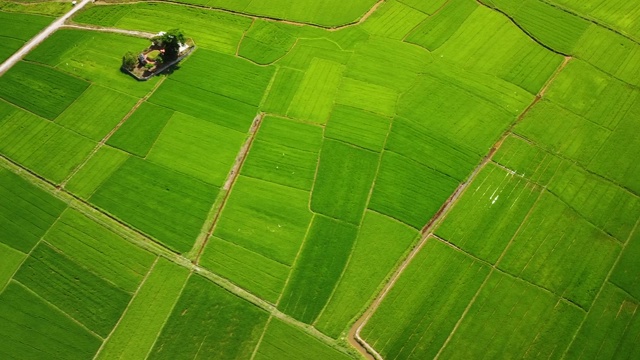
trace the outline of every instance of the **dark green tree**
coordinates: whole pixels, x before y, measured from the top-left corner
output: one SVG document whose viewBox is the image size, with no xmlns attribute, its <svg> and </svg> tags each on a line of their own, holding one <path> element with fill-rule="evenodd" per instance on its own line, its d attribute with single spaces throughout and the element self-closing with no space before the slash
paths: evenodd
<svg viewBox="0 0 640 360">
<path fill-rule="evenodd" d="M 164 60 L 169 61 L 176 59 L 178 57 L 180 45 L 185 42 L 185 37 L 181 30 L 177 29 L 173 29 L 166 32 L 162 35 L 158 36 L 152 39 L 165 49 L 164 56 Z"/>
<path fill-rule="evenodd" d="M 131 52 L 127 52 L 123 57 L 122 62 L 123 67 L 128 70 L 132 71 L 137 63 L 137 57 L 135 53 Z"/>
</svg>

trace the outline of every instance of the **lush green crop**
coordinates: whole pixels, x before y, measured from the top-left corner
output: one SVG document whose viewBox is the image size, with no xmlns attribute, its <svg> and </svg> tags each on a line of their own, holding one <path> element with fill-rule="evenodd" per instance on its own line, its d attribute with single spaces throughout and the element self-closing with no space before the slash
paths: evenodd
<svg viewBox="0 0 640 360">
<path fill-rule="evenodd" d="M 298 119 L 323 124 L 327 122 L 341 79 L 344 68 L 341 64 L 331 61 L 314 58 L 305 74 L 299 87 L 295 94 L 287 111 L 288 116 Z"/>
<path fill-rule="evenodd" d="M 39 32 L 51 22 L 53 18 L 45 16 L 21 14 L 12 13 L 0 11 L 0 21 L 3 25 L 0 31 L 0 36 L 3 46 L 0 50 L 0 63 L 3 62 L 19 49 L 28 40 Z M 17 4 L 10 3 L 6 4 L 0 4 L 0 10 L 11 10 L 4 8 L 13 5 L 20 6 Z"/>
<path fill-rule="evenodd" d="M 26 255 L 0 242 L 0 255 L 2 258 L 2 262 L 0 262 L 0 289 L 4 289 L 6 285 L 27 256 Z"/>
<path fill-rule="evenodd" d="M 24 253 L 29 253 L 41 237 L 60 215 L 65 208 L 65 204 L 61 201 L 9 171 L 0 168 L 0 242 Z M 7 262 L 12 251 L 7 250 Z"/>
<path fill-rule="evenodd" d="M 422 46 L 430 51 L 434 51 L 446 42 L 462 25 L 471 14 L 475 11 L 478 6 L 477 2 L 472 0 L 451 0 L 446 3 L 441 11 L 426 19 L 409 34 L 406 39 L 409 42 Z"/>
<path fill-rule="evenodd" d="M 128 154 L 108 146 L 102 146 L 89 160 L 69 181 L 64 187 L 81 198 L 88 199 L 94 193 L 96 189 L 106 181 L 112 173 L 118 169 L 129 157 Z"/>
<path fill-rule="evenodd" d="M 107 142 L 107 144 L 141 157 L 146 156 L 158 137 L 173 114 L 169 109 L 146 102 L 143 102 L 118 130 L 118 131 L 111 136 Z"/>
<path fill-rule="evenodd" d="M 382 150 L 387 138 L 389 132 L 391 119 L 385 117 L 367 112 L 368 111 L 346 106 L 335 106 L 325 130 L 325 137 L 335 139 L 367 149 L 378 152 Z"/>
<path fill-rule="evenodd" d="M 405 5 L 402 1 L 394 0 L 386 2 L 370 17 L 362 24 L 362 28 L 374 36 L 378 36 L 398 40 L 402 39 L 412 30 L 423 21 L 427 18 L 427 14 L 415 9 L 409 5 Z"/>
<path fill-rule="evenodd" d="M 610 278 L 611 282 L 615 284 L 626 291 L 630 294 L 636 297 L 640 297 L 640 265 L 637 260 L 640 255 L 640 232 L 636 231 L 634 235 L 630 237 L 627 241 L 626 247 L 623 251 L 621 256 L 612 273 Z"/>
<path fill-rule="evenodd" d="M 282 57 L 292 48 L 296 41 L 296 36 L 298 33 L 298 28 L 287 24 L 271 22 L 258 19 L 252 25 L 243 38 L 238 51 L 238 55 L 248 59 L 259 64 L 270 64 Z"/>
</svg>

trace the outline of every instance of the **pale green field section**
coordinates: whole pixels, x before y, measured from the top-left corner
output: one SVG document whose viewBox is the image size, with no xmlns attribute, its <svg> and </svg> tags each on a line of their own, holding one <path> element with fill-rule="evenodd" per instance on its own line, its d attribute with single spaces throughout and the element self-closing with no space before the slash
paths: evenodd
<svg viewBox="0 0 640 360">
<path fill-rule="evenodd" d="M 299 28 L 292 25 L 257 19 L 253 23 L 242 39 L 238 51 L 238 55 L 248 59 L 259 64 L 270 64 L 286 55 L 289 50 L 293 47 L 297 40 L 297 36 L 299 33 Z"/>
<path fill-rule="evenodd" d="M 162 258 L 159 258 L 129 305 L 118 325 L 103 346 L 97 355 L 96 359 L 124 359 L 145 358 L 150 351 L 175 304 L 187 280 L 189 273 L 187 269 L 176 265 Z"/>
<path fill-rule="evenodd" d="M 4 244 L 0 244 L 0 258 L 2 258 L 2 263 L 0 263 L 0 288 L 3 289 L 7 284 L 15 272 L 19 267 L 22 263 L 26 256 L 26 255 Z"/>
<path fill-rule="evenodd" d="M 88 199 L 95 191 L 99 187 L 108 179 L 110 175 L 120 167 L 129 157 L 126 153 L 108 146 L 102 146 L 69 180 L 65 186 L 65 188 L 84 199 Z"/>
<path fill-rule="evenodd" d="M 362 28 L 372 35 L 397 40 L 402 40 L 407 34 L 428 17 L 427 14 L 402 1 L 393 0 L 385 2 L 362 24 Z M 424 3 L 434 3 L 430 1 Z"/>
<path fill-rule="evenodd" d="M 325 129 L 324 136 L 373 151 L 380 152 L 385 144 L 390 127 L 391 122 L 390 118 L 371 113 L 354 107 L 346 106 L 335 106 Z"/>
<path fill-rule="evenodd" d="M 146 157 L 149 151 L 173 114 L 171 110 L 147 102 L 143 102 L 118 130 L 108 139 L 107 144 L 114 147 L 140 157 Z"/>
<path fill-rule="evenodd" d="M 640 253 L 640 233 L 636 228 L 636 232 L 631 236 L 626 245 L 616 266 L 610 276 L 610 281 L 633 296 L 637 299 L 640 297 L 640 265 L 637 260 Z"/>
</svg>

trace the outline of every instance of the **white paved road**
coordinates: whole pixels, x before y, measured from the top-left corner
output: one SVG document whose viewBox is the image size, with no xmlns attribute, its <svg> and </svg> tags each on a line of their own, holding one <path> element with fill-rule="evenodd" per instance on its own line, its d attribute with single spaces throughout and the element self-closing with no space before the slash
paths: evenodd
<svg viewBox="0 0 640 360">
<path fill-rule="evenodd" d="M 71 10 L 51 24 L 46 28 L 31 39 L 21 48 L 3 63 L 0 66 L 0 76 L 10 69 L 14 65 L 28 54 L 32 50 L 63 25 L 65 21 L 87 4 L 94 0 L 83 0 L 74 6 Z"/>
</svg>

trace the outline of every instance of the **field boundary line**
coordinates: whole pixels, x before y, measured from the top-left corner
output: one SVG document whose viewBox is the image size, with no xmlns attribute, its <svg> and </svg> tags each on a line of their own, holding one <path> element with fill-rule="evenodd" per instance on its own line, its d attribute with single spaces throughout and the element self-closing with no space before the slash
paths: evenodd
<svg viewBox="0 0 640 360">
<path fill-rule="evenodd" d="M 565 358 L 569 350 L 575 341 L 584 324 L 590 313 L 593 308 L 594 303 L 598 300 L 603 290 L 607 283 L 609 283 L 616 287 L 621 288 L 619 286 L 611 282 L 610 278 L 617 266 L 627 246 L 630 242 L 632 237 L 637 234 L 635 233 L 640 230 L 640 217 L 636 222 L 633 229 L 629 235 L 627 239 L 623 244 L 617 257 L 615 261 L 612 265 L 599 290 L 589 308 L 586 312 L 581 323 L 577 328 L 572 337 L 561 357 L 561 358 Z M 626 293 L 628 293 L 624 289 L 620 289 Z M 633 300 L 636 298 L 632 296 Z"/>
<path fill-rule="evenodd" d="M 245 58 L 240 56 L 239 55 L 239 51 L 243 41 L 247 34 L 251 29 L 254 25 L 256 21 L 256 18 L 253 18 L 251 23 L 249 27 L 243 31 L 242 36 L 239 41 L 237 47 L 236 46 L 235 56 L 241 58 Z M 275 72 L 274 75 L 275 77 Z"/>
<path fill-rule="evenodd" d="M 90 334 L 102 341 L 105 339 L 87 327 L 79 321 L 66 312 L 61 309 L 37 293 L 26 285 L 14 279 L 10 280 L 12 281 L 47 304 L 53 308 L 78 325 Z"/>
<path fill-rule="evenodd" d="M 136 290 L 132 296 L 127 306 L 122 313 L 120 317 L 108 335 L 104 340 L 92 359 L 94 360 L 98 358 L 99 355 L 102 351 L 112 335 L 116 330 L 120 324 L 122 320 L 128 312 L 133 302 L 137 296 L 140 290 L 146 282 L 148 278 L 151 273 L 155 268 L 158 262 L 160 257 L 156 255 L 156 258 L 151 266 L 140 283 Z"/>
<path fill-rule="evenodd" d="M 268 327 L 274 317 L 271 313 L 268 319 L 258 340 L 255 347 L 249 360 L 254 360 L 255 356 L 256 356 L 261 345 L 264 337 L 267 331 Z"/>
<path fill-rule="evenodd" d="M 425 13 L 418 9 L 409 5 L 403 3 L 403 5 L 407 6 L 412 9 L 423 13 L 428 16 L 427 17 L 427 18 L 412 28 L 400 41 L 404 43 L 405 42 L 409 43 L 406 41 L 408 37 L 412 34 L 426 21 L 441 12 L 445 7 L 451 3 L 451 0 L 446 0 L 438 9 L 431 14 L 429 14 Z"/>
<path fill-rule="evenodd" d="M 220 12 L 253 19 L 259 19 L 267 21 L 287 24 L 297 26 L 307 26 L 333 32 L 343 29 L 359 25 L 368 19 L 379 7 L 383 3 L 388 0 L 379 0 L 367 10 L 364 14 L 352 21 L 341 25 L 329 26 L 325 26 L 310 22 L 288 20 L 271 16 L 261 15 L 242 12 L 243 11 L 232 10 L 220 7 L 212 7 L 194 4 L 189 4 L 173 0 L 157 0 L 143 1 L 137 0 L 124 3 L 115 3 L 103 2 L 95 3 L 94 6 L 132 5 L 141 3 L 145 4 L 154 3 L 161 3 L 179 6 L 188 7 L 205 10 Z"/>
<path fill-rule="evenodd" d="M 59 189 L 64 188 L 69 181 L 83 168 L 106 143 L 115 133 L 133 114 L 159 87 L 165 81 L 166 77 L 162 77 L 146 95 L 138 100 L 137 102 L 112 130 L 104 136 L 102 140 L 98 142 L 90 154 L 85 158 L 83 162 L 78 165 L 58 186 Z"/>
<path fill-rule="evenodd" d="M 75 29 L 89 31 L 95 31 L 109 33 L 113 33 L 136 37 L 150 39 L 157 35 L 156 34 L 135 30 L 130 30 L 111 27 L 106 27 L 94 25 L 72 23 L 74 24 L 64 24 L 59 28 L 66 29 Z"/>
<path fill-rule="evenodd" d="M 220 217 L 224 209 L 239 175 L 243 165 L 246 160 L 265 116 L 262 112 L 257 114 L 253 120 L 244 143 L 237 154 L 233 165 L 220 191 L 224 193 L 217 209 L 213 210 L 217 204 L 216 200 L 212 207 L 214 214 L 211 224 L 207 227 L 209 228 L 201 242 L 197 241 L 190 252 L 197 251 L 193 260 L 194 265 L 198 265 L 200 261 L 201 257 L 210 238 L 213 234 L 217 226 Z M 203 228 L 208 226 L 204 223 Z"/>
<path fill-rule="evenodd" d="M 144 360 L 148 359 L 148 358 L 155 346 L 161 333 L 169 319 L 181 297 L 183 292 L 193 273 L 191 270 L 187 275 L 178 294 L 175 299 L 175 301 L 171 307 L 158 332 L 154 339 L 154 340 L 149 349 L 145 355 Z"/>
</svg>

